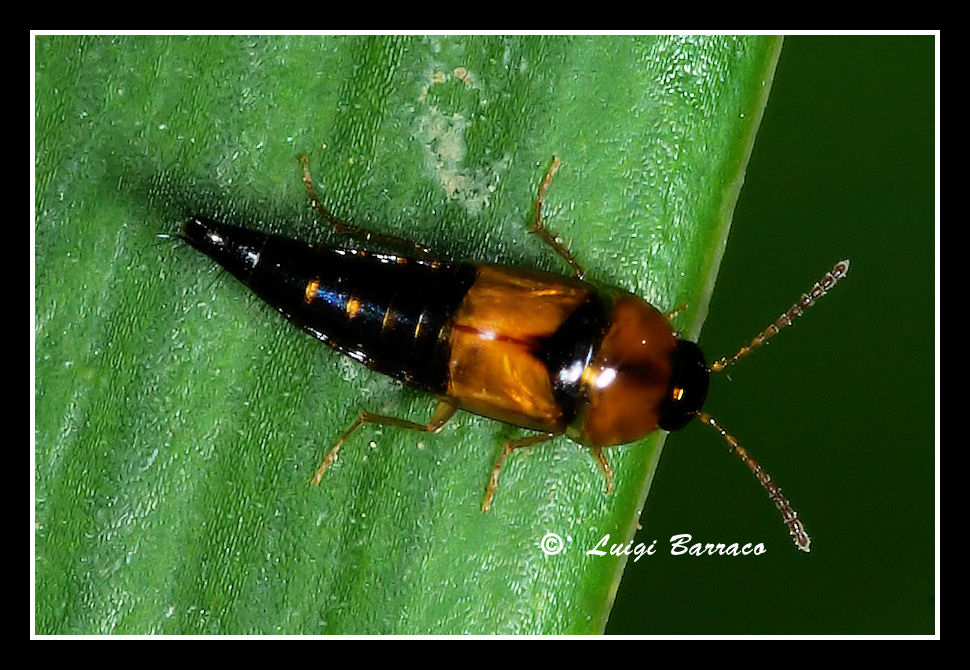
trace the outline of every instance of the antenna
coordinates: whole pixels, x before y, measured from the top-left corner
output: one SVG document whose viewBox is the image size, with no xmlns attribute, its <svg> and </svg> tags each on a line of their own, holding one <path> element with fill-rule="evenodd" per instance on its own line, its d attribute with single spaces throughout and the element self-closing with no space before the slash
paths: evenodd
<svg viewBox="0 0 970 670">
<path fill-rule="evenodd" d="M 738 442 L 736 438 L 730 434 L 710 415 L 699 410 L 696 414 L 697 419 L 711 427 L 721 435 L 731 449 L 752 472 L 765 489 L 781 515 L 797 547 L 804 552 L 810 552 L 811 540 L 803 524 L 798 518 L 797 513 L 767 472 L 758 464 Z M 849 260 L 841 260 L 786 312 L 761 332 L 748 344 L 740 348 L 733 356 L 721 358 L 708 367 L 708 373 L 720 372 L 763 344 L 785 327 L 792 325 L 795 319 L 803 314 L 805 310 L 816 302 L 847 274 L 849 267 Z"/>
<path fill-rule="evenodd" d="M 742 347 L 732 356 L 722 358 L 709 366 L 708 371 L 713 373 L 721 371 L 759 347 L 785 327 L 792 325 L 794 319 L 802 315 L 806 309 L 812 305 L 823 296 L 841 279 L 845 276 L 849 268 L 849 260 L 841 260 L 826 275 L 813 286 L 809 293 L 805 294 L 786 312 L 760 333 L 748 344 Z"/>
<path fill-rule="evenodd" d="M 811 540 L 802 522 L 798 519 L 798 515 L 782 492 L 778 485 L 773 482 L 771 477 L 748 453 L 738 442 L 734 436 L 730 434 L 711 416 L 705 412 L 699 411 L 696 415 L 701 422 L 710 426 L 720 434 L 728 444 L 730 448 L 748 467 L 765 489 L 779 511 L 797 547 L 801 550 L 806 552 L 810 551 Z"/>
</svg>

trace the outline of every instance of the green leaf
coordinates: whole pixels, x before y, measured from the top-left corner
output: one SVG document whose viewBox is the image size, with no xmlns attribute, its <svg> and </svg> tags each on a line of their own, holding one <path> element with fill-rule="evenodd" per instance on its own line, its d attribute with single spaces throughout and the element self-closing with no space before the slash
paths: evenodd
<svg viewBox="0 0 970 670">
<path fill-rule="evenodd" d="M 545 216 L 594 279 L 635 291 L 665 310 L 688 304 L 675 323 L 688 337 L 698 334 L 780 47 L 777 38 L 687 37 L 604 38 L 512 37 L 36 37 L 35 414 L 36 630 L 40 633 L 598 633 L 605 625 L 626 557 L 586 555 L 607 532 L 615 543 L 631 538 L 659 456 L 661 434 L 607 453 L 616 475 L 616 494 L 607 497 L 595 459 L 565 439 L 512 455 L 490 514 L 478 510 L 500 444 L 523 431 L 462 412 L 435 436 L 366 426 L 349 442 L 319 488 L 307 483 L 326 449 L 363 409 L 425 421 L 435 401 L 337 355 L 292 327 L 204 256 L 161 234 L 174 233 L 187 212 L 311 240 L 341 242 L 313 217 L 300 178 L 298 156 L 308 153 L 319 192 L 336 214 L 357 224 L 421 240 L 445 256 L 569 270 L 526 229 L 538 183 L 553 154 L 564 163 L 547 196 Z M 539 543 L 548 532 L 563 537 L 563 552 L 546 556 Z"/>
</svg>

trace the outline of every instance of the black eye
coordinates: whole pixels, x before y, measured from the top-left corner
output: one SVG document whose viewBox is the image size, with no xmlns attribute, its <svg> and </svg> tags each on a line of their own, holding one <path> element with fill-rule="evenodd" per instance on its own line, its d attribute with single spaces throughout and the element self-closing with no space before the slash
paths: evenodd
<svg viewBox="0 0 970 670">
<path fill-rule="evenodd" d="M 702 407 L 707 395 L 709 384 L 709 373 L 701 350 L 695 343 L 684 340 L 677 340 L 677 346 L 671 354 L 672 372 L 667 395 L 660 408 L 659 428 L 669 431 L 678 430 L 686 425 Z"/>
</svg>

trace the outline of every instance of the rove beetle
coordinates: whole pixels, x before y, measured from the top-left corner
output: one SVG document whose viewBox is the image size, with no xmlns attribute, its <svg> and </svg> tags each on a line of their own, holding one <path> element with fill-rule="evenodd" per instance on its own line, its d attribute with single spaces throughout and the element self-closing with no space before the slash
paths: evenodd
<svg viewBox="0 0 970 670">
<path fill-rule="evenodd" d="M 732 356 L 707 365 L 697 344 L 678 338 L 665 314 L 632 293 L 586 282 L 581 266 L 542 222 L 542 200 L 560 163 L 555 157 L 541 182 L 533 207 L 532 230 L 572 267 L 573 277 L 492 264 L 440 261 L 430 249 L 410 240 L 363 230 L 335 218 L 321 203 L 314 190 L 306 156 L 302 156 L 303 178 L 311 203 L 336 231 L 364 241 L 407 248 L 405 255 L 311 244 L 191 216 L 183 225 L 182 239 L 212 258 L 301 329 L 370 368 L 436 395 L 441 402 L 426 425 L 364 411 L 333 444 L 311 481 L 318 484 L 348 438 L 366 422 L 430 432 L 438 431 L 459 408 L 538 433 L 505 442 L 487 485 L 482 511 L 490 509 L 503 464 L 513 451 L 565 436 L 589 448 L 605 475 L 607 494 L 613 491 L 613 474 L 602 449 L 636 441 L 658 428 L 674 432 L 695 418 L 715 429 L 761 482 L 782 516 L 798 549 L 809 552 L 811 540 L 795 511 L 768 474 L 715 419 L 702 410 L 712 372 L 720 372 L 790 324 L 846 274 L 850 262 L 841 261 L 783 315 Z"/>
</svg>

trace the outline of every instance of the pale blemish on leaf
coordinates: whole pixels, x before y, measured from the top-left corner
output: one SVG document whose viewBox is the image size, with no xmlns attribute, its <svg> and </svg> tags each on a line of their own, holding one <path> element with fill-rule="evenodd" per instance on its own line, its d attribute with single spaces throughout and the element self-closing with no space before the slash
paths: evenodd
<svg viewBox="0 0 970 670">
<path fill-rule="evenodd" d="M 425 165 L 431 172 L 433 177 L 444 190 L 448 198 L 461 204 L 470 214 L 477 215 L 488 206 L 501 174 L 508 168 L 511 159 L 507 155 L 476 168 L 464 165 L 467 149 L 464 138 L 465 131 L 470 122 L 458 113 L 446 115 L 436 107 L 430 107 L 427 113 L 418 118 L 415 136 L 421 144 L 425 160 Z"/>
<path fill-rule="evenodd" d="M 425 165 L 449 199 L 461 204 L 469 214 L 476 215 L 489 206 L 491 194 L 495 191 L 500 176 L 510 165 L 510 157 L 506 155 L 483 165 L 470 166 L 465 164 L 467 153 L 465 132 L 472 122 L 459 112 L 447 112 L 428 102 L 428 92 L 431 87 L 442 84 L 450 80 L 458 80 L 468 89 L 480 89 L 480 82 L 466 67 L 459 66 L 446 73 L 442 67 L 432 67 L 427 84 L 421 88 L 418 98 L 420 114 L 416 118 L 414 137 L 421 144 Z"/>
</svg>

